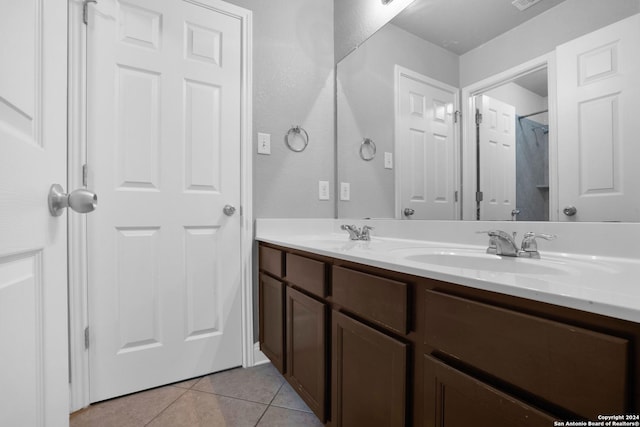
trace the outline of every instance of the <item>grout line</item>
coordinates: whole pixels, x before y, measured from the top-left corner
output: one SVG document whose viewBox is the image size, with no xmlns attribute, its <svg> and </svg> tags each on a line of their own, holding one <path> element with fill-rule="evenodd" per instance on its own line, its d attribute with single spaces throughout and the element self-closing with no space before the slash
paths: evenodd
<svg viewBox="0 0 640 427">
<path fill-rule="evenodd" d="M 266 413 L 269 408 L 270 408 L 272 403 L 275 399 L 275 398 L 278 394 L 284 385 L 286 381 L 285 379 L 281 384 L 280 386 L 269 403 L 266 407 L 265 410 L 257 421 L 255 425 L 257 426 L 260 422 Z"/>
<path fill-rule="evenodd" d="M 171 406 L 187 393 L 190 389 L 186 389 L 169 385 L 170 386 L 165 386 L 161 388 L 172 387 L 183 391 L 178 397 L 171 402 L 157 414 L 147 423 L 144 425 L 147 426 L 150 424 L 157 418 L 162 414 Z"/>
</svg>

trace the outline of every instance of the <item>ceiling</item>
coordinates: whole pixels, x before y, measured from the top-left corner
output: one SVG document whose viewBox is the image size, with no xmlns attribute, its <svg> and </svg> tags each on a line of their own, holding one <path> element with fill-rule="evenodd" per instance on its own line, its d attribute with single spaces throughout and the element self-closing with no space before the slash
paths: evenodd
<svg viewBox="0 0 640 427">
<path fill-rule="evenodd" d="M 512 0 L 416 0 L 402 12 L 393 19 L 392 23 L 421 38 L 446 49 L 456 54 L 461 55 L 514 28 L 526 21 L 563 2 L 565 0 L 542 0 L 524 11 L 520 11 L 512 4 Z"/>
</svg>

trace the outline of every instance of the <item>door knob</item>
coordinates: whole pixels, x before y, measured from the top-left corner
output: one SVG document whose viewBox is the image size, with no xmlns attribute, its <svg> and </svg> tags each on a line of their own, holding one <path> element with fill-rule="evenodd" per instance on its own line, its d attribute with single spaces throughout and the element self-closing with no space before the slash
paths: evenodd
<svg viewBox="0 0 640 427">
<path fill-rule="evenodd" d="M 573 206 L 568 206 L 563 209 L 563 213 L 567 216 L 574 216 L 577 212 L 577 208 Z"/>
<path fill-rule="evenodd" d="M 224 214 L 228 216 L 232 216 L 235 213 L 236 209 L 234 206 L 230 205 L 225 205 L 223 209 Z"/>
<path fill-rule="evenodd" d="M 415 210 L 410 208 L 405 208 L 403 212 L 405 216 L 412 216 L 415 212 Z"/>
<path fill-rule="evenodd" d="M 77 189 L 69 194 L 65 193 L 62 187 L 58 184 L 53 184 L 50 188 L 48 199 L 48 204 L 50 212 L 52 216 L 60 216 L 65 208 L 69 207 L 76 212 L 81 213 L 85 213 L 92 212 L 97 207 L 97 196 L 96 194 L 85 189 Z"/>
</svg>

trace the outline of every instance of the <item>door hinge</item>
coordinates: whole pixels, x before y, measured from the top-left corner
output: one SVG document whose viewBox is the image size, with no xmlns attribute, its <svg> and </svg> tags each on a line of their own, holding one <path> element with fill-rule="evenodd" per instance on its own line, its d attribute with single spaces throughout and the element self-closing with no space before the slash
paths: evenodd
<svg viewBox="0 0 640 427">
<path fill-rule="evenodd" d="M 458 202 L 459 194 L 459 192 L 458 191 L 454 191 L 454 201 L 457 202 Z"/>
<path fill-rule="evenodd" d="M 483 200 L 483 192 L 479 191 L 477 192 L 476 193 L 476 202 L 482 202 Z"/>
<path fill-rule="evenodd" d="M 88 184 L 88 168 L 87 164 L 83 164 L 82 169 L 82 184 L 85 188 Z"/>
<path fill-rule="evenodd" d="M 88 4 L 91 3 L 97 3 L 97 0 L 84 0 L 83 3 L 83 22 L 86 26 L 88 23 Z"/>
<path fill-rule="evenodd" d="M 476 111 L 476 113 L 475 120 L 477 125 L 480 125 L 482 123 L 483 117 L 482 113 L 481 113 L 478 111 Z"/>
<path fill-rule="evenodd" d="M 89 328 L 87 325 L 84 330 L 84 342 L 85 350 L 88 350 L 89 348 L 90 343 L 89 334 Z"/>
<path fill-rule="evenodd" d="M 461 112 L 458 110 L 454 112 L 454 123 L 458 123 L 461 117 Z"/>
</svg>

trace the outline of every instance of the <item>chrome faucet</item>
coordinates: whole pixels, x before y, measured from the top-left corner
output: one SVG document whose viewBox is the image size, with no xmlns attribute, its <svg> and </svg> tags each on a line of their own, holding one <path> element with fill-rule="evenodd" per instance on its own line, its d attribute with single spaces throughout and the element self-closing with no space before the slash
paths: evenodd
<svg viewBox="0 0 640 427">
<path fill-rule="evenodd" d="M 510 234 L 501 230 L 492 230 L 479 232 L 488 234 L 490 238 L 489 242 L 489 246 L 486 251 L 489 254 L 493 254 L 502 256 L 517 257 L 525 257 L 539 259 L 540 255 L 537 248 L 536 236 L 548 240 L 553 240 L 557 238 L 557 235 L 529 232 L 525 233 L 520 250 L 515 239 L 516 233 Z"/>
<path fill-rule="evenodd" d="M 361 229 L 354 225 L 343 224 L 341 227 L 342 230 L 346 230 L 349 234 L 350 240 L 357 240 L 370 241 L 370 231 L 373 227 L 366 225 Z"/>
<path fill-rule="evenodd" d="M 515 257 L 518 256 L 519 249 L 515 240 L 515 232 L 513 236 L 508 233 L 501 230 L 492 230 L 490 231 L 482 232 L 489 235 L 490 239 L 488 248 L 486 252 L 490 254 Z"/>
</svg>

